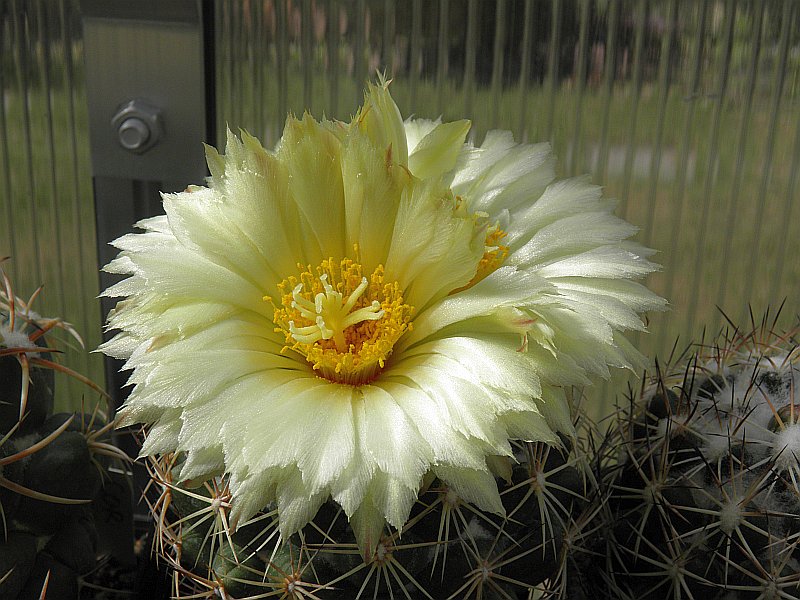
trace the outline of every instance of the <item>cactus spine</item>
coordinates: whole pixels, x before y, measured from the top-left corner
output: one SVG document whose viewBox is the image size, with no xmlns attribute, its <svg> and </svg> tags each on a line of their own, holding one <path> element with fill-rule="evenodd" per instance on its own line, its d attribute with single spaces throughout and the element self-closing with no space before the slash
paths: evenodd
<svg viewBox="0 0 800 600">
<path fill-rule="evenodd" d="M 106 442 L 112 426 L 98 408 L 88 414 L 53 414 L 54 372 L 60 372 L 86 383 L 94 393 L 103 394 L 97 385 L 53 360 L 52 332 L 61 329 L 82 345 L 80 337 L 69 324 L 59 319 L 44 318 L 34 312 L 31 306 L 39 290 L 27 302 L 16 296 L 9 278 L 0 267 L 0 393 L 0 516 L 2 520 L 0 551 L 0 597 L 25 599 L 56 598 L 77 598 L 81 577 L 95 567 L 98 541 L 91 506 L 103 483 L 103 475 L 109 460 L 124 460 L 125 454 Z"/>
<path fill-rule="evenodd" d="M 620 580 L 638 598 L 800 598 L 800 462 L 800 357 L 795 330 L 785 334 L 775 333 L 766 318 L 747 332 L 732 328 L 712 346 L 702 347 L 696 355 L 657 374 L 636 401 L 631 415 L 622 422 L 622 467 L 613 492 L 616 516 L 613 534 L 619 553 L 616 567 Z"/>
</svg>

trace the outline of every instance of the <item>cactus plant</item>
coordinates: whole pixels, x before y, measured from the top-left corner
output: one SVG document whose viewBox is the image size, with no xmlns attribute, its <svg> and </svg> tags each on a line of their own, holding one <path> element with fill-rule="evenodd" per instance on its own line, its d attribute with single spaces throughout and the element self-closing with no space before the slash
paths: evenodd
<svg viewBox="0 0 800 600">
<path fill-rule="evenodd" d="M 796 329 L 779 334 L 766 316 L 746 331 L 730 326 L 713 345 L 702 346 L 692 358 L 673 362 L 658 373 L 633 401 L 633 409 L 622 423 L 623 459 L 611 499 L 615 512 L 612 536 L 618 552 L 615 585 L 636 597 L 659 598 L 800 598 L 800 415 L 800 354 Z"/>
<path fill-rule="evenodd" d="M 649 251 L 628 239 L 636 229 L 613 215 L 614 205 L 583 177 L 558 182 L 548 144 L 516 144 L 510 132 L 490 132 L 479 147 L 467 138 L 470 122 L 403 121 L 385 80 L 366 89 L 364 104 L 349 123 L 289 116 L 280 142 L 272 152 L 243 131 L 240 138 L 229 132 L 224 156 L 208 147 L 208 185 L 162 196 L 166 214 L 139 222 L 143 233 L 125 235 L 113 243 L 121 252 L 105 269 L 127 277 L 104 292 L 123 299 L 109 316 L 108 328 L 119 330 L 100 350 L 125 361 L 133 388 L 120 412 L 122 424 L 146 424 L 142 455 L 175 457 L 169 476 L 182 487 L 167 488 L 182 523 L 214 523 L 205 540 L 226 531 L 215 552 L 197 553 L 188 560 L 231 583 L 244 579 L 242 569 L 261 572 L 264 587 L 277 576 L 253 561 L 266 559 L 234 536 L 266 507 L 276 512 L 281 545 L 283 574 L 294 559 L 322 568 L 328 546 L 307 529 L 331 499 L 342 511 L 329 536 L 349 549 L 335 554 L 351 569 L 321 584 L 343 586 L 363 576 L 357 594 L 380 582 L 412 593 L 428 565 L 415 557 L 420 544 L 442 563 L 449 538 L 413 537 L 432 522 L 457 535 L 465 569 L 476 578 L 457 594 L 491 588 L 503 596 L 507 584 L 527 588 L 547 569 L 494 577 L 497 570 L 513 572 L 518 554 L 546 556 L 561 534 L 554 510 L 565 520 L 569 508 L 559 496 L 530 523 L 507 514 L 539 496 L 522 492 L 524 471 L 508 469 L 516 440 L 556 445 L 574 430 L 564 389 L 615 367 L 634 367 L 642 358 L 624 337 L 625 330 L 644 328 L 639 313 L 664 308 L 664 301 L 633 280 L 655 270 Z M 184 514 L 172 491 L 204 504 Z M 183 528 L 166 536 L 186 551 Z M 307 536 L 312 543 L 292 552 L 292 539 Z M 496 476 L 512 479 L 504 501 Z M 300 582 L 290 581 L 285 592 L 295 595 Z M 456 549 L 448 549 L 448 562 L 456 566 Z M 444 575 L 441 586 L 460 579 Z"/>
<path fill-rule="evenodd" d="M 125 455 L 106 441 L 113 426 L 98 407 L 88 414 L 53 414 L 54 372 L 62 372 L 87 384 L 93 393 L 104 394 L 96 384 L 52 359 L 50 355 L 57 351 L 49 342 L 52 330 L 64 330 L 80 344 L 81 338 L 70 325 L 62 320 L 42 317 L 32 310 L 31 305 L 39 290 L 26 302 L 15 295 L 9 278 L 0 266 L 3 288 L 0 292 L 0 451 L 0 516 L 3 520 L 0 535 L 0 598 L 77 598 L 80 576 L 95 568 L 97 537 L 91 506 L 100 489 L 108 459 L 125 460 Z"/>
<path fill-rule="evenodd" d="M 230 524 L 231 493 L 223 476 L 195 486 L 177 482 L 181 459 L 174 454 L 150 459 L 151 487 L 147 495 L 159 531 L 155 547 L 172 572 L 174 597 L 240 598 L 279 597 L 293 599 L 308 598 L 509 599 L 525 598 L 536 588 L 561 598 L 578 583 L 566 584 L 567 562 L 587 547 L 594 531 L 599 527 L 595 517 L 607 506 L 585 443 L 589 436 L 563 440 L 560 445 L 525 442 L 514 443 L 514 458 L 495 468 L 504 474 L 496 480 L 506 515 L 502 517 L 470 504 L 439 479 L 429 475 L 402 531 L 387 527 L 378 533 L 379 542 L 372 556 L 362 557 L 350 524 L 341 508 L 329 500 L 301 531 L 285 540 L 279 535 L 277 510 L 272 505 L 235 529 Z"/>
</svg>

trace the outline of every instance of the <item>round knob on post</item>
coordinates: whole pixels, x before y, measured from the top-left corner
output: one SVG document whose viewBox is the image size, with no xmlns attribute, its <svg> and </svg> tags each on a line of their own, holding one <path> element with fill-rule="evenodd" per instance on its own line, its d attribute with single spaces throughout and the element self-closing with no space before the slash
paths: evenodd
<svg viewBox="0 0 800 600">
<path fill-rule="evenodd" d="M 136 152 L 145 146 L 150 136 L 150 130 L 147 123 L 136 117 L 132 117 L 124 120 L 120 125 L 118 129 L 118 136 L 120 144 L 128 150 Z"/>
<path fill-rule="evenodd" d="M 142 154 L 156 145 L 163 134 L 163 130 L 159 109 L 140 99 L 134 99 L 120 106 L 112 119 L 111 124 L 115 131 L 118 142 L 124 149 L 137 154 Z"/>
</svg>

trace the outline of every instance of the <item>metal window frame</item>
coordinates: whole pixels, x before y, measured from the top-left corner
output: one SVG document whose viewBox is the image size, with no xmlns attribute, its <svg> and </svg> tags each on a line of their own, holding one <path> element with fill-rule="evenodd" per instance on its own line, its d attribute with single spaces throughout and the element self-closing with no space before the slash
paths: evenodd
<svg viewBox="0 0 800 600">
<path fill-rule="evenodd" d="M 162 213 L 160 193 L 179 191 L 191 183 L 202 184 L 207 174 L 202 143 L 215 144 L 216 118 L 215 111 L 214 0 L 80 0 L 83 31 L 98 258 L 101 265 L 108 263 L 117 253 L 108 243 L 132 230 L 135 222 Z M 122 472 L 110 486 L 104 505 L 111 507 L 107 520 L 97 526 L 105 528 L 103 538 L 112 540 L 109 550 L 122 562 L 134 562 L 133 550 L 129 543 L 133 524 L 146 528 L 151 520 L 145 506 L 133 509 L 134 500 Z M 106 386 L 117 408 L 124 399 L 127 374 L 120 373 L 121 361 L 105 358 Z M 116 443 L 134 457 L 138 452 L 138 444 L 133 435 L 117 435 Z M 133 470 L 136 490 L 141 490 L 150 477 L 140 463 Z M 100 289 L 104 289 L 116 281 L 113 275 L 100 272 Z M 102 298 L 103 318 L 114 307 L 114 299 Z"/>
</svg>

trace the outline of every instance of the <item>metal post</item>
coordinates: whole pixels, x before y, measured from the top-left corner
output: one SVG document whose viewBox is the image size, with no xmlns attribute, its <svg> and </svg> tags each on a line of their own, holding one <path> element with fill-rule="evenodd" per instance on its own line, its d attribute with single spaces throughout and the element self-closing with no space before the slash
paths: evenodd
<svg viewBox="0 0 800 600">
<path fill-rule="evenodd" d="M 162 212 L 159 192 L 179 191 L 191 183 L 202 184 L 206 171 L 202 142 L 214 143 L 215 122 L 214 105 L 213 2 L 209 0 L 81 0 L 91 150 L 99 262 L 105 265 L 117 252 L 108 243 L 131 230 L 136 221 Z M 119 373 L 120 362 L 108 359 L 106 363 L 106 385 L 117 406 L 124 400 L 123 386 L 126 376 Z M 115 509 L 113 497 L 106 504 L 122 515 L 130 528 L 130 509 L 125 510 L 126 494 L 122 491 Z M 134 441 L 128 436 L 119 440 L 119 444 L 135 454 Z M 104 272 L 100 277 L 101 290 L 107 288 L 115 280 Z M 114 303 L 105 300 L 102 306 L 104 316 Z M 114 553 L 119 557 L 132 552 L 119 547 Z M 114 515 L 109 514 L 106 525 L 113 528 Z"/>
<path fill-rule="evenodd" d="M 104 265 L 116 255 L 107 243 L 131 230 L 134 222 L 160 212 L 160 193 L 182 190 L 190 183 L 202 183 L 206 173 L 202 142 L 213 143 L 214 124 L 213 4 L 199 0 L 81 0 L 85 51 L 86 79 L 97 226 L 99 261 Z M 107 372 L 108 387 L 118 401 L 122 383 L 116 365 L 109 365 Z M 100 288 L 106 288 L 113 281 L 103 273 Z"/>
</svg>

